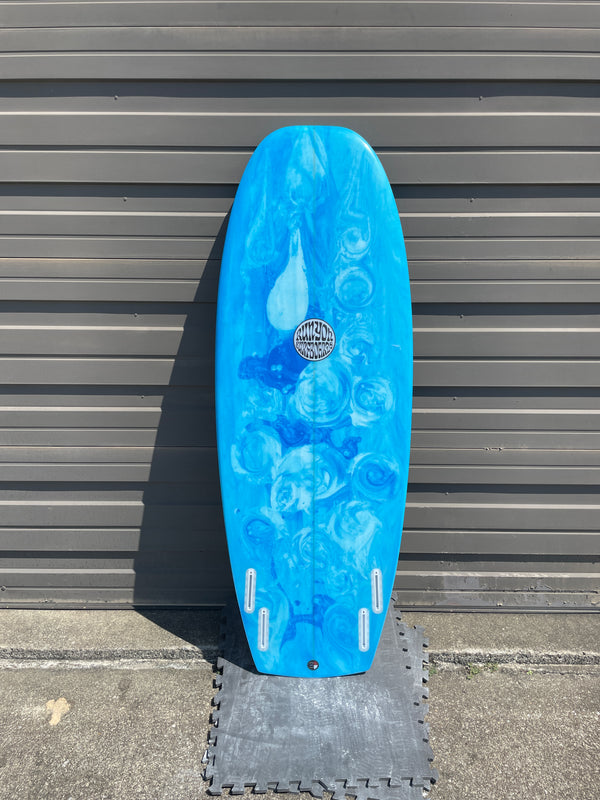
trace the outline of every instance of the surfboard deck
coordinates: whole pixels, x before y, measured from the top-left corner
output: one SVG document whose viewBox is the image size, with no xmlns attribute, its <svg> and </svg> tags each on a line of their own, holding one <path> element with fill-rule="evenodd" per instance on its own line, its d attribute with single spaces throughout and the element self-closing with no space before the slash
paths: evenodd
<svg viewBox="0 0 600 800">
<path fill-rule="evenodd" d="M 343 127 L 295 126 L 277 130 L 260 143 L 242 176 L 229 221 L 219 281 L 216 357 L 217 436 L 222 500 L 233 578 L 250 649 L 259 672 L 298 677 L 326 677 L 363 672 L 370 667 L 381 632 L 394 581 L 402 531 L 409 458 L 412 393 L 412 324 L 408 273 L 401 225 L 390 184 L 375 153 L 359 135 Z"/>
</svg>

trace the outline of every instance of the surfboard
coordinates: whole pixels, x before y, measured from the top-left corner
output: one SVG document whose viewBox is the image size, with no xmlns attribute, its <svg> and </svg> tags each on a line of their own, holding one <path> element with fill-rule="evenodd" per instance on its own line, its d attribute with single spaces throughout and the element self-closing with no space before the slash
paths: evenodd
<svg viewBox="0 0 600 800">
<path fill-rule="evenodd" d="M 370 667 L 383 625 L 393 586 L 401 540 L 408 470 L 412 396 L 412 323 L 409 282 L 403 234 L 392 190 L 379 159 L 365 140 L 347 128 L 323 126 L 297 126 L 278 129 L 261 142 L 248 163 L 238 189 L 229 220 L 219 280 L 216 341 L 216 406 L 218 451 L 222 501 L 232 573 L 246 635 L 258 672 L 278 675 L 320 678 L 365 672 Z"/>
</svg>

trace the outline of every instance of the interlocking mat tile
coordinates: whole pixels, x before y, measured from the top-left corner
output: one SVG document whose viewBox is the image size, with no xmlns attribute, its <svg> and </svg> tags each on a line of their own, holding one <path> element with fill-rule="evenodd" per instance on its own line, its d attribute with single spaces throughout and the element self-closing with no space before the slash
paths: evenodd
<svg viewBox="0 0 600 800">
<path fill-rule="evenodd" d="M 236 606 L 230 605 L 225 612 L 223 654 L 218 663 L 216 706 L 206 757 L 206 778 L 211 780 L 209 794 L 219 794 L 226 788 L 233 794 L 243 793 L 245 787 L 252 787 L 257 794 L 271 789 L 281 792 L 308 792 L 320 798 L 324 791 L 333 792 L 334 800 L 349 796 L 362 800 L 413 800 L 421 798 L 438 776 L 431 764 L 433 758 L 424 717 L 427 712 L 426 640 L 422 628 L 412 628 L 402 622 L 391 601 L 383 633 L 371 670 L 358 675 L 329 678 L 288 678 L 256 673 Z"/>
</svg>

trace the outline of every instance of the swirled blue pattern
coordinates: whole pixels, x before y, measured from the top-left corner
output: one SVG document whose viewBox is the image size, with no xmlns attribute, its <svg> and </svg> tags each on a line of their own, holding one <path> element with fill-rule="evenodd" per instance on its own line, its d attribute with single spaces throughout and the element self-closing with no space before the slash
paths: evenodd
<svg viewBox="0 0 600 800">
<path fill-rule="evenodd" d="M 259 671 L 292 676 L 323 677 L 364 671 L 370 666 L 382 628 L 398 558 L 407 483 L 412 385 L 412 328 L 408 275 L 402 233 L 394 198 L 381 164 L 365 140 L 344 128 L 300 126 L 277 130 L 260 144 L 245 170 L 231 214 L 220 276 L 217 330 L 217 426 L 222 497 L 233 575 L 251 650 Z M 335 349 L 320 361 L 308 361 L 294 347 L 294 330 L 307 319 L 325 320 L 335 333 Z"/>
<path fill-rule="evenodd" d="M 353 466 L 352 477 L 352 484 L 356 495 L 380 502 L 391 501 L 400 489 L 400 478 L 398 466 L 388 458 L 379 454 L 372 454 L 368 453 L 357 458 Z"/>
</svg>

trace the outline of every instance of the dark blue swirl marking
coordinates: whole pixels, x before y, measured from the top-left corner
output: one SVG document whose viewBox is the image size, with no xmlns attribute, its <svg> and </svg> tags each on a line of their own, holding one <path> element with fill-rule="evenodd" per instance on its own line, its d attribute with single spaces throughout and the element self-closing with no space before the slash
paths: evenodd
<svg viewBox="0 0 600 800">
<path fill-rule="evenodd" d="M 359 457 L 354 464 L 352 479 L 352 486 L 358 495 L 380 502 L 391 500 L 399 490 L 399 474 L 397 465 L 388 458 L 374 453 L 370 453 Z"/>
<path fill-rule="evenodd" d="M 293 346 L 292 337 L 288 337 L 284 342 L 275 347 L 265 356 L 249 356 L 241 360 L 238 375 L 243 380 L 254 379 L 266 385 L 277 389 L 287 395 L 294 387 L 298 379 L 298 376 L 306 366 L 306 362 L 297 354 Z"/>
<path fill-rule="evenodd" d="M 258 548 L 262 552 L 271 549 L 278 535 L 277 529 L 271 520 L 261 515 L 256 515 L 246 519 L 243 524 L 242 529 L 244 538 L 250 544 L 252 548 Z"/>
<path fill-rule="evenodd" d="M 327 443 L 347 460 L 354 458 L 358 452 L 358 446 L 361 440 L 360 436 L 348 435 L 348 429 L 352 427 L 352 421 L 350 415 L 346 415 L 338 420 L 335 427 L 318 427 L 313 429 L 309 424 L 300 420 L 292 421 L 287 417 L 279 414 L 275 420 L 269 423 L 277 432 L 281 441 L 286 448 L 297 447 L 308 444 L 316 444 Z"/>
</svg>

